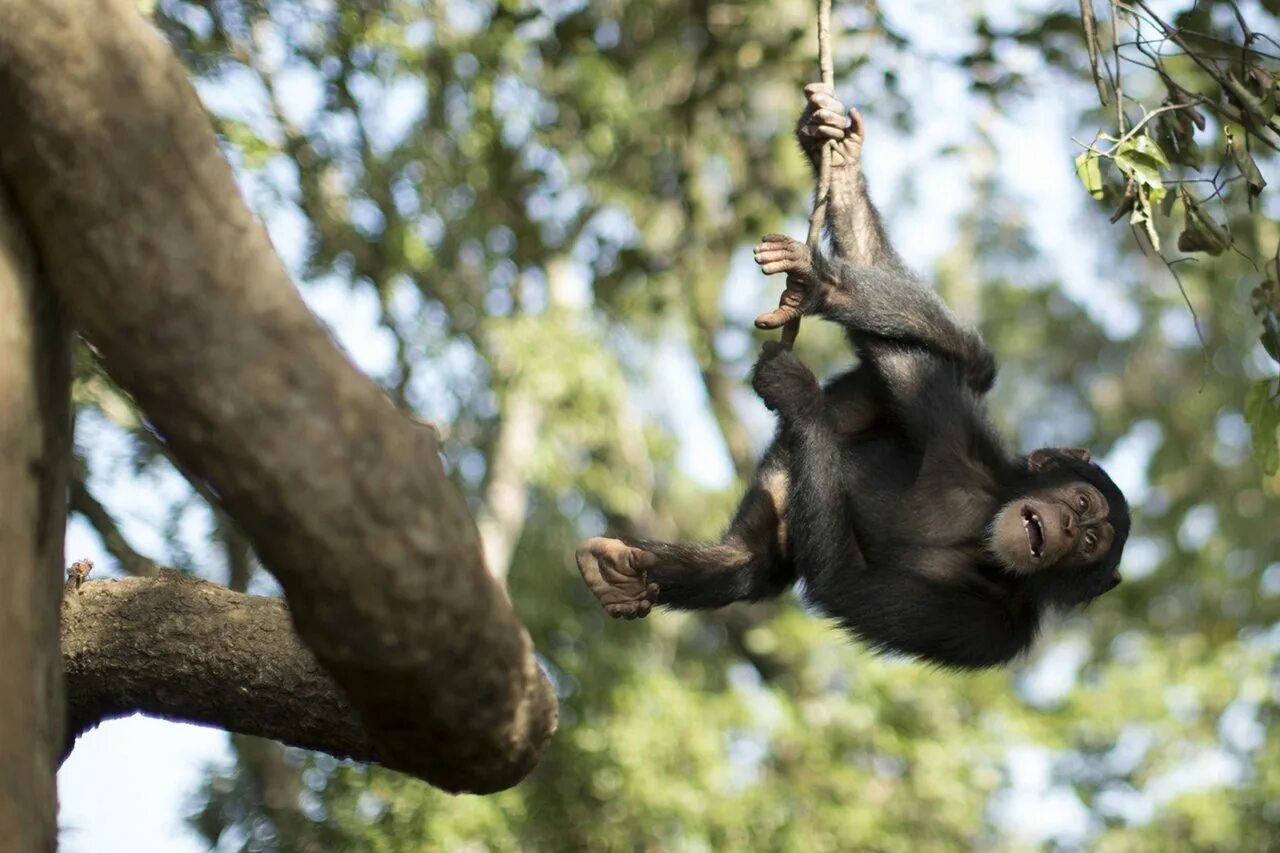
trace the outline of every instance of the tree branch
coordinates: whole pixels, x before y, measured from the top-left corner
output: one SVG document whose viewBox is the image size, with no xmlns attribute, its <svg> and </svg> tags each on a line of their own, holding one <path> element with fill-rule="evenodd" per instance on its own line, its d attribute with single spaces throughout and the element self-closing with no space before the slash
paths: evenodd
<svg viewBox="0 0 1280 853">
<path fill-rule="evenodd" d="M 529 488 L 525 469 L 536 447 L 538 434 L 544 414 L 536 401 L 528 395 L 514 389 L 506 396 L 498 429 L 498 435 L 488 462 L 489 476 L 485 489 L 483 508 L 477 521 L 488 567 L 495 578 L 505 583 L 513 554 L 523 528 L 529 500 Z"/>
<path fill-rule="evenodd" d="M 157 577 L 94 581 L 66 591 L 62 607 L 61 641 L 67 691 L 68 723 L 65 757 L 77 737 L 104 721 L 140 712 L 177 721 L 207 724 L 364 762 L 378 762 L 382 756 L 345 698 L 294 633 L 284 600 L 247 595 L 164 568 Z"/>
<path fill-rule="evenodd" d="M 0 176 L 12 185 L 53 284 L 116 382 L 129 391 L 183 464 L 210 485 L 285 591 L 296 630 L 362 717 L 385 765 L 451 790 L 495 791 L 517 783 L 534 765 L 555 724 L 557 701 L 502 590 L 484 568 L 478 534 L 463 499 L 444 473 L 434 432 L 412 424 L 348 361 L 304 305 L 259 224 L 245 207 L 184 70 L 127 0 L 11 0 L 0 6 Z"/>
</svg>

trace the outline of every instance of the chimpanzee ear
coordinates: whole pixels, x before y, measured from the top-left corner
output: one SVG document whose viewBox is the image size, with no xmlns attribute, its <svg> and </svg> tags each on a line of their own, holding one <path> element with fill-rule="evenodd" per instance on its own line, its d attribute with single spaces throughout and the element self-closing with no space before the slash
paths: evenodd
<svg viewBox="0 0 1280 853">
<path fill-rule="evenodd" d="M 1108 582 L 1104 592 L 1112 590 L 1121 583 L 1122 579 L 1119 570 L 1113 570 L 1108 580 Z"/>
<path fill-rule="evenodd" d="M 1030 452 L 1027 457 L 1027 467 L 1030 472 L 1040 472 L 1052 468 L 1055 462 L 1055 450 L 1047 448 L 1043 448 Z"/>
<path fill-rule="evenodd" d="M 1088 450 L 1083 448 L 1041 448 L 1030 453 L 1027 457 L 1027 467 L 1030 472 L 1039 472 L 1058 467 L 1058 456 L 1063 455 L 1085 462 L 1090 461 L 1091 456 Z"/>
</svg>

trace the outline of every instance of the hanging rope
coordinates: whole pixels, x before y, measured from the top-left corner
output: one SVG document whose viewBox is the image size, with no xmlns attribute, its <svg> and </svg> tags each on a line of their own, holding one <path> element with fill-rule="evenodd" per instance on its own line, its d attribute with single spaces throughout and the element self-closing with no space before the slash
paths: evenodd
<svg viewBox="0 0 1280 853">
<path fill-rule="evenodd" d="M 826 216 L 831 176 L 832 146 L 835 142 L 830 140 L 823 144 L 813 211 L 810 216 L 807 243 L 812 252 L 818 251 Z M 818 19 L 818 46 L 821 81 L 828 86 L 834 86 L 834 70 L 831 46 L 831 0 L 819 0 Z M 780 342 L 788 349 L 792 347 L 800 328 L 800 307 L 797 303 L 793 308 L 797 315 L 785 324 Z"/>
</svg>

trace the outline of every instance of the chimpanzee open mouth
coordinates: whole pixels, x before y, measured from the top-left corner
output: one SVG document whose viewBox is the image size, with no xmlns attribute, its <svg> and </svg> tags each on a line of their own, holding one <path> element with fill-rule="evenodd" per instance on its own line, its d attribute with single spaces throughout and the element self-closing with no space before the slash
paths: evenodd
<svg viewBox="0 0 1280 853">
<path fill-rule="evenodd" d="M 1044 539 L 1044 534 L 1041 520 L 1038 514 L 1029 506 L 1024 506 L 1021 511 L 1021 515 L 1031 554 L 1034 560 L 1039 558 L 1043 555 Z"/>
</svg>

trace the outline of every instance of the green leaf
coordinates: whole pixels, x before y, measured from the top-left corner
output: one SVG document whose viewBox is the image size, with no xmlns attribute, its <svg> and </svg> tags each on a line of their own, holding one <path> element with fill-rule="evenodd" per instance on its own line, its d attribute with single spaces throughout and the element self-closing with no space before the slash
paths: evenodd
<svg viewBox="0 0 1280 853">
<path fill-rule="evenodd" d="M 1075 158 L 1076 173 L 1088 193 L 1096 200 L 1101 200 L 1104 194 L 1100 164 L 1100 157 L 1098 152 L 1092 148 Z"/>
<path fill-rule="evenodd" d="M 1253 447 L 1255 458 L 1264 475 L 1270 477 L 1280 472 L 1280 380 L 1268 379 L 1254 383 L 1247 393 L 1245 403 L 1245 419 L 1251 425 Z"/>
<path fill-rule="evenodd" d="M 1154 139 L 1147 135 L 1143 134 L 1134 137 L 1127 141 L 1121 148 L 1123 150 L 1127 149 L 1138 155 L 1154 160 L 1159 168 L 1165 168 L 1169 167 L 1169 162 L 1163 150 Z"/>
<path fill-rule="evenodd" d="M 1153 217 L 1153 205 L 1159 202 L 1164 196 L 1166 191 L 1163 187 L 1153 188 L 1138 183 L 1129 220 L 1130 225 L 1143 225 L 1154 250 L 1160 252 L 1160 241 Z"/>
<path fill-rule="evenodd" d="M 1146 136 L 1141 136 L 1128 140 L 1120 145 L 1113 156 L 1117 165 L 1125 175 L 1142 184 L 1154 187 L 1164 186 L 1160 170 L 1168 167 L 1168 162 L 1163 152 L 1155 142 Z M 1138 142 L 1142 139 L 1146 144 Z"/>
</svg>

